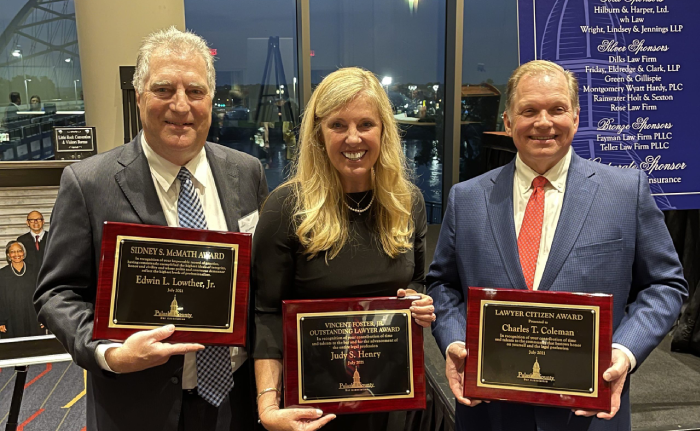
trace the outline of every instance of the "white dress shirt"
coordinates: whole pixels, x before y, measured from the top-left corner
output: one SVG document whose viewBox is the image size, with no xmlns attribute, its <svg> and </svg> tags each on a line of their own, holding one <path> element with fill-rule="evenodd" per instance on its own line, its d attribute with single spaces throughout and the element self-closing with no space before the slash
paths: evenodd
<svg viewBox="0 0 700 431">
<path fill-rule="evenodd" d="M 161 206 L 168 226 L 173 227 L 179 227 L 177 208 L 180 187 L 180 181 L 176 179 L 181 167 L 171 163 L 154 152 L 147 142 L 142 132 L 140 137 L 144 154 L 148 161 L 152 177 Z M 195 191 L 202 205 L 207 224 L 209 230 L 228 231 L 227 225 L 211 169 L 207 159 L 205 150 L 203 147 L 200 152 L 185 165 L 191 174 Z M 197 385 L 196 352 L 185 354 L 182 383 L 183 389 L 194 389 Z M 246 360 L 247 354 L 244 348 L 236 347 L 231 347 L 231 362 L 233 371 L 239 368 Z M 101 344 L 96 348 L 96 357 L 101 367 L 106 370 L 112 371 L 107 364 L 104 355 L 108 348 L 121 346 L 121 343 Z"/>
<path fill-rule="evenodd" d="M 571 157 L 571 147 L 567 154 L 549 170 L 543 175 L 549 182 L 544 186 L 545 198 L 542 231 L 533 286 L 533 290 L 537 290 L 539 286 L 549 254 L 561 211 Z M 513 208 L 516 237 L 519 235 L 528 201 L 533 192 L 532 182 L 539 174 L 524 163 L 518 152 L 516 156 L 513 186 Z"/>
<path fill-rule="evenodd" d="M 542 230 L 539 250 L 533 285 L 533 291 L 538 289 L 547 262 L 562 209 L 569 168 L 572 156 L 571 146 L 566 155 L 543 175 L 548 181 L 544 188 L 545 192 L 545 199 Z M 513 208 L 516 236 L 519 235 L 528 201 L 533 191 L 532 182 L 539 174 L 523 162 L 518 152 L 515 162 L 515 171 L 513 181 Z M 613 343 L 612 347 L 621 350 L 627 355 L 630 361 L 630 371 L 636 367 L 636 359 L 629 349 L 617 343 Z"/>
<path fill-rule="evenodd" d="M 37 241 L 37 235 L 38 235 L 38 242 L 41 242 L 46 232 L 43 228 L 40 234 L 39 234 L 35 234 L 30 228 L 29 232 L 33 240 Z"/>
</svg>

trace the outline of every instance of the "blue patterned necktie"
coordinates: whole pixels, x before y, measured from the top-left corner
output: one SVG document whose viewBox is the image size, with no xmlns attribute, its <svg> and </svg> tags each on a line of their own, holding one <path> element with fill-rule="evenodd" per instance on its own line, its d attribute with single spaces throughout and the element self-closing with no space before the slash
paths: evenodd
<svg viewBox="0 0 700 431">
<path fill-rule="evenodd" d="M 208 346 L 204 350 L 198 351 L 196 356 L 198 389 L 198 395 L 217 408 L 234 386 L 229 347 L 223 346 Z M 177 206 L 179 226 L 198 229 L 208 229 L 202 206 L 193 186 L 190 172 L 182 166 L 177 176 L 181 183 Z"/>
</svg>

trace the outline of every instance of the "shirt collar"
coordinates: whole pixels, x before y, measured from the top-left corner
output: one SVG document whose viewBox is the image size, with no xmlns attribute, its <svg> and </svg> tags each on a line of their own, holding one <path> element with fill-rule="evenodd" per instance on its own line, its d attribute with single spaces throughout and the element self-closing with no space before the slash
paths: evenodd
<svg viewBox="0 0 700 431">
<path fill-rule="evenodd" d="M 173 185 L 180 170 L 181 166 L 174 164 L 157 154 L 146 141 L 145 135 L 141 132 L 141 139 L 143 151 L 149 165 L 154 178 L 162 188 L 163 190 L 168 191 Z M 204 188 L 206 188 L 206 176 L 208 164 L 204 147 L 202 147 L 201 151 L 191 160 L 185 165 L 195 181 Z"/>
<path fill-rule="evenodd" d="M 38 234 L 39 238 L 39 242 L 40 241 L 42 240 L 44 235 L 46 231 L 43 228 L 41 232 L 42 233 L 36 234 L 30 229 L 29 232 L 33 240 Z"/>
<path fill-rule="evenodd" d="M 559 192 L 563 193 L 565 189 L 567 175 L 571 160 L 572 154 L 572 150 L 570 146 L 567 154 L 543 175 L 548 180 L 550 185 Z M 540 175 L 522 161 L 519 153 L 517 153 L 515 164 L 515 178 L 517 190 L 522 194 L 526 193 L 531 189 L 533 179 Z"/>
</svg>

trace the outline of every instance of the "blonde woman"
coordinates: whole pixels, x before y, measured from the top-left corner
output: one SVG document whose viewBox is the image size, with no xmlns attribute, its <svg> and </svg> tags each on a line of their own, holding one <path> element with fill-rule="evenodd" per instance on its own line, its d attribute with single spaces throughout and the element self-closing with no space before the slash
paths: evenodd
<svg viewBox="0 0 700 431">
<path fill-rule="evenodd" d="M 397 127 L 387 95 L 373 73 L 357 68 L 345 68 L 328 75 L 316 89 L 307 107 L 301 124 L 299 153 L 290 179 L 273 192 L 264 205 L 254 239 L 253 252 L 253 278 L 255 289 L 255 340 L 253 350 L 258 397 L 258 410 L 261 422 L 267 430 L 315 430 L 323 426 L 330 430 L 360 429 L 366 431 L 387 429 L 390 414 L 326 415 L 315 409 L 280 409 L 282 373 L 282 331 L 281 300 L 286 299 L 316 299 L 416 294 L 424 288 L 424 243 L 427 227 L 424 201 L 421 194 L 409 180 Z M 431 297 L 424 296 L 412 303 L 412 314 L 417 323 L 426 328 L 435 318 Z"/>
</svg>

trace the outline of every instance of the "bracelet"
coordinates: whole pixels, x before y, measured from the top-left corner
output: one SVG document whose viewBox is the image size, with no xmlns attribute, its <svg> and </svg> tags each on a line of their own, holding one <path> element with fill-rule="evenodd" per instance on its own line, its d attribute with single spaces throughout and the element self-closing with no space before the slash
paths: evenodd
<svg viewBox="0 0 700 431">
<path fill-rule="evenodd" d="M 256 403 L 262 395 L 268 392 L 275 391 L 278 393 L 281 393 L 281 391 L 275 387 L 269 387 L 271 388 L 267 388 L 258 393 L 256 399 Z"/>
</svg>

